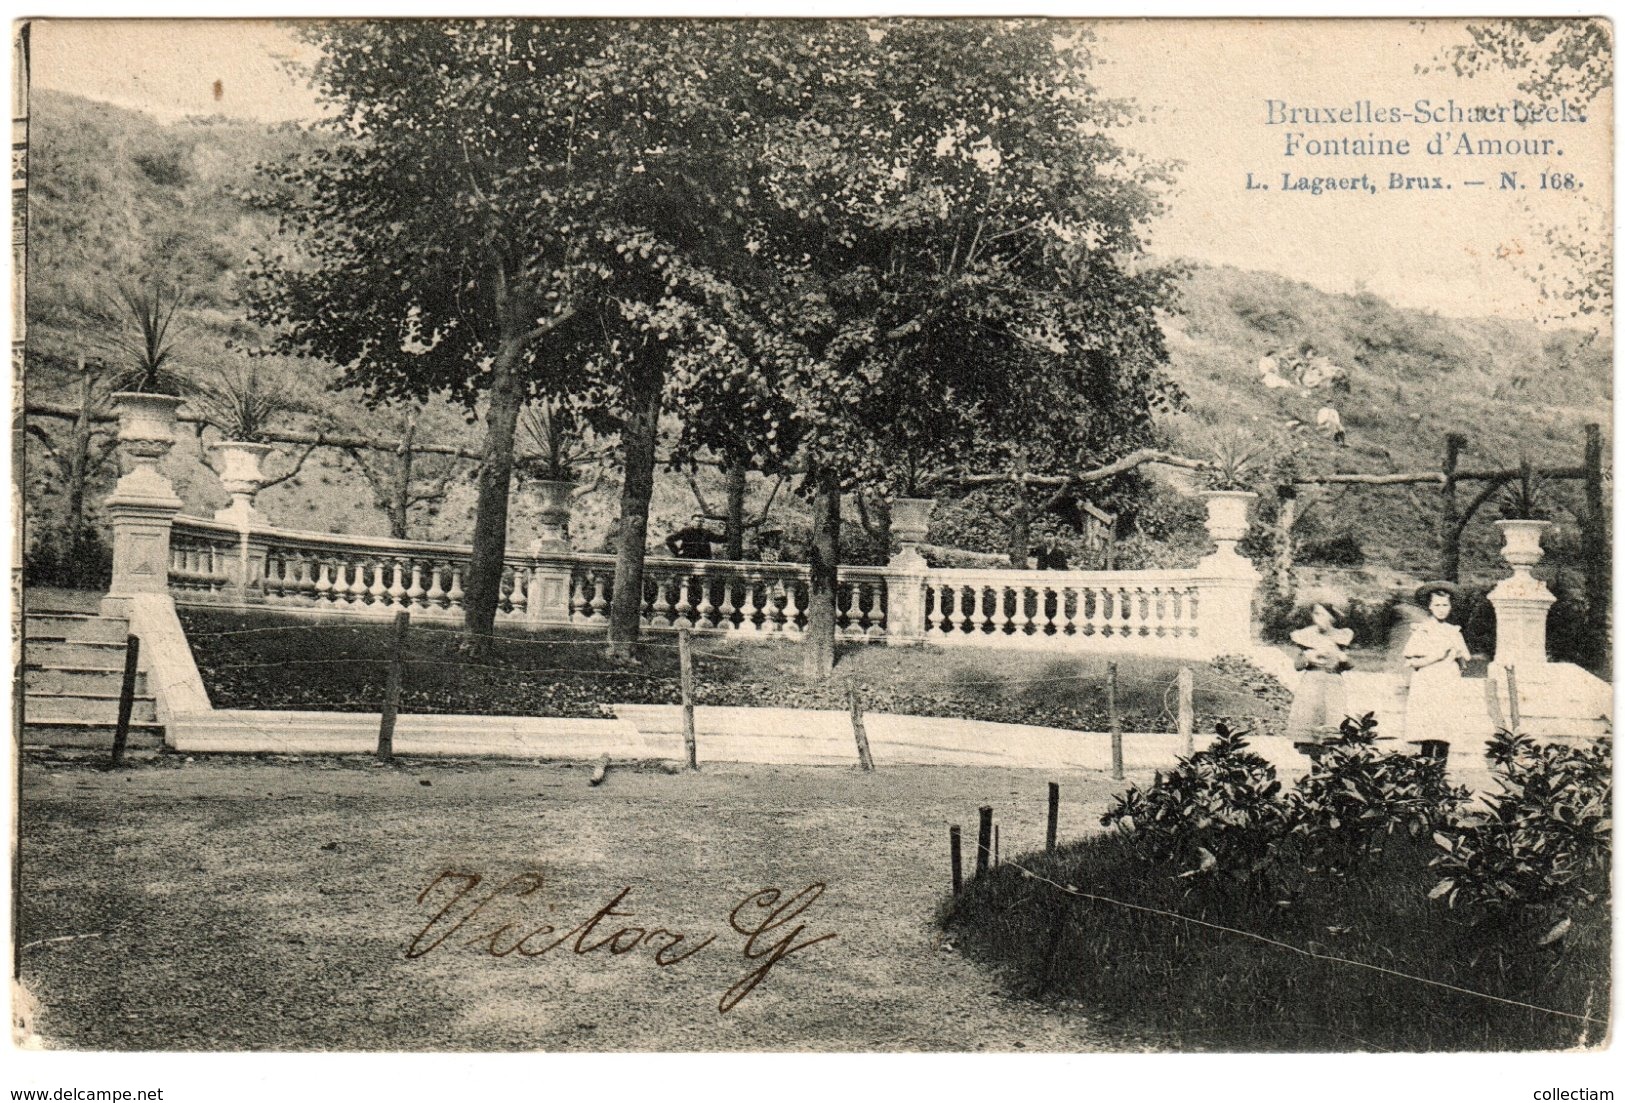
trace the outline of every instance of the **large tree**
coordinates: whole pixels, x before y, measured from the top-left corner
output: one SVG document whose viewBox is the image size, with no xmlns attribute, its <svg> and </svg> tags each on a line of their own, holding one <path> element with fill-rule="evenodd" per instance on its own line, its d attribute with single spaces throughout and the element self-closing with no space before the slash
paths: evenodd
<svg viewBox="0 0 1625 1103">
<path fill-rule="evenodd" d="M 749 251 L 759 269 L 737 281 L 801 349 L 779 378 L 796 411 L 804 490 L 813 501 L 814 530 L 807 669 L 825 674 L 832 666 L 841 494 L 856 487 L 883 485 L 909 456 L 966 447 L 992 425 L 1012 440 L 1051 431 L 1055 404 L 1097 423 L 1126 409 L 1142 413 L 1160 395 L 1163 352 L 1153 313 L 1166 293 L 1161 279 L 1144 271 L 1140 229 L 1157 210 L 1154 171 L 1140 165 L 1109 136 L 1125 106 L 1096 96 L 1088 83 L 1089 39 L 1082 33 L 1060 38 L 1053 22 L 901 21 L 782 30 L 796 39 L 790 49 L 749 59 L 749 85 L 779 90 L 792 109 L 777 113 L 752 167 L 758 219 Z"/>
<path fill-rule="evenodd" d="M 329 109 L 327 147 L 281 168 L 265 197 L 298 247 L 263 261 L 254 305 L 257 318 L 277 326 L 283 346 L 343 364 L 344 380 L 379 400 L 443 393 L 487 407 L 465 625 L 470 648 L 491 631 L 502 567 L 517 418 L 528 399 L 569 396 L 587 424 L 621 440 L 624 473 L 611 635 L 615 649 L 626 651 L 637 636 L 647 518 L 659 424 L 725 342 L 706 310 L 715 293 L 713 241 L 739 240 L 725 228 L 738 217 L 728 155 L 751 116 L 717 91 L 732 31 L 713 23 L 499 20 L 321 24 L 305 32 L 321 50 L 313 78 Z"/>
<path fill-rule="evenodd" d="M 278 214 L 287 247 L 261 258 L 249 304 L 256 319 L 275 327 L 280 347 L 342 365 L 342 383 L 363 388 L 370 399 L 418 401 L 439 392 L 486 410 L 465 618 L 465 646 L 477 650 L 493 626 L 504 554 L 517 418 L 527 399 L 580 386 L 573 363 L 562 354 L 591 322 L 616 247 L 613 214 L 635 169 L 637 148 L 622 139 L 637 96 L 617 64 L 637 26 L 596 21 L 345 21 L 307 25 L 301 33 L 319 49 L 311 77 L 326 112 L 323 147 L 272 169 L 260 201 Z"/>
</svg>

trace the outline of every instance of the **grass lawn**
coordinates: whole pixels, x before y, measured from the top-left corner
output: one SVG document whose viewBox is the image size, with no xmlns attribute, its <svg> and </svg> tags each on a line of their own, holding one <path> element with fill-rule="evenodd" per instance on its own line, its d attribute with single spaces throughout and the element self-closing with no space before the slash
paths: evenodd
<svg viewBox="0 0 1625 1103">
<path fill-rule="evenodd" d="M 1093 894 L 1262 935 L 1319 954 L 1344 958 L 1559 1011 L 1596 1016 L 1595 1023 L 1515 1007 L 1371 970 L 1303 955 L 1239 935 L 1100 902 L 1073 898 L 1008 864 L 971 886 L 942 916 L 972 957 L 1025 979 L 1029 990 L 1078 1000 L 1089 1009 L 1135 1025 L 1170 1048 L 1254 1051 L 1454 1051 L 1560 1049 L 1602 1042 L 1607 1036 L 1610 937 L 1607 902 L 1590 910 L 1554 951 L 1525 945 L 1504 964 L 1459 914 L 1426 897 L 1438 878 L 1426 865 L 1437 852 L 1425 837 L 1391 836 L 1375 866 L 1343 878 L 1306 876 L 1298 859 L 1285 860 L 1274 891 L 1260 896 L 1233 882 L 1181 878 L 1177 869 L 1147 862 L 1127 840 L 1114 834 L 1088 838 L 1053 854 L 1021 855 L 1015 860 L 1051 880 Z"/>
<path fill-rule="evenodd" d="M 694 643 L 698 704 L 845 709 L 847 677 L 857 679 L 868 710 L 1043 725 L 1094 732 L 1107 729 L 1105 657 L 993 649 L 844 645 L 832 680 L 809 684 L 800 673 L 801 649 L 793 642 L 698 639 Z M 613 703 L 679 703 L 676 637 L 664 633 L 645 640 L 639 666 L 616 665 L 606 658 L 601 637 L 562 629 L 537 632 L 504 631 L 477 664 L 457 654 L 458 633 L 447 625 L 414 627 L 408 641 L 402 703 L 404 712 L 596 717 L 606 715 Z M 197 663 L 215 707 L 376 711 L 383 696 L 390 632 L 388 623 L 323 623 L 286 615 L 189 610 L 182 614 Z M 1198 730 L 1209 730 L 1218 719 L 1272 733 L 1283 727 L 1291 695 L 1273 679 L 1233 659 L 1193 665 Z M 1127 731 L 1173 731 L 1178 662 L 1133 656 L 1119 659 L 1119 708 Z"/>
<path fill-rule="evenodd" d="M 1071 1050 L 1144 1048 L 1144 1040 L 1084 1016 L 1028 1002 L 953 949 L 931 920 L 948 887 L 947 824 L 975 825 L 978 805 L 994 805 L 1008 850 L 1042 846 L 1047 780 L 1061 782 L 1063 830 L 1085 831 L 1104 807 L 1108 783 L 1097 775 L 932 767 L 885 768 L 867 775 L 845 768 L 709 766 L 696 775 L 613 768 L 602 787 L 589 788 L 587 766 L 407 760 L 392 768 L 340 757 L 292 761 L 140 755 L 135 769 L 109 773 L 66 755 L 27 754 L 22 761 L 19 942 L 21 979 L 39 1006 L 29 1023 L 49 1046 L 98 1049 L 795 1050 Z M 757 941 L 758 953 L 804 923 L 802 940 L 837 935 L 787 956 L 726 1015 L 719 1000 L 766 959 L 748 960 L 729 911 L 765 887 L 791 894 L 820 881 L 825 892 L 791 924 Z M 715 934 L 715 943 L 666 968 L 654 960 L 670 939 L 578 953 L 573 939 L 551 954 L 492 956 L 492 934 L 500 952 L 543 923 L 569 932 L 628 888 L 630 894 L 582 946 L 635 926 L 689 934 L 668 958 Z M 430 944 L 488 890 L 530 873 L 543 885 L 526 896 L 511 887 L 446 942 L 412 959 L 408 948 Z M 457 881 L 426 889 L 446 870 L 486 877 L 478 892 L 434 927 Z M 741 922 L 760 923 L 767 910 L 747 903 Z"/>
</svg>

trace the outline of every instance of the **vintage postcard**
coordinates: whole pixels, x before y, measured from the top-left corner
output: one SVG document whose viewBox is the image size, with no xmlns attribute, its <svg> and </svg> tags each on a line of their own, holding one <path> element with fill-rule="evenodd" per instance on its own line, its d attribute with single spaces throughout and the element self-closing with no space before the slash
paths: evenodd
<svg viewBox="0 0 1625 1103">
<path fill-rule="evenodd" d="M 1573 1054 L 1607 1047 L 1611 1024 L 1613 26 L 1603 18 L 1125 19 L 879 17 L 840 19 L 25 20 L 13 25 L 13 155 L 14 1049 L 133 1052 L 1522 1053 Z M 1540 1099 L 1611 1099 L 1594 1063 L 1521 1087 Z M 17 1087 L 152 1093 L 161 1082 L 71 1083 L 25 1063 Z"/>
</svg>

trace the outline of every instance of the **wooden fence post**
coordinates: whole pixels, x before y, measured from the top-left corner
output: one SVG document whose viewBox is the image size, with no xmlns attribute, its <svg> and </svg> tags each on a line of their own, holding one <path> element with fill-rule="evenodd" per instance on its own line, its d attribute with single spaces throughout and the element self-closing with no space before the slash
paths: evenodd
<svg viewBox="0 0 1625 1103">
<path fill-rule="evenodd" d="M 979 878 L 988 871 L 992 842 L 993 810 L 991 806 L 982 806 L 979 810 L 978 849 L 976 857 L 976 874 Z"/>
<path fill-rule="evenodd" d="M 123 765 L 132 715 L 141 641 L 135 635 L 127 635 L 124 665 L 110 765 L 115 770 Z"/>
<path fill-rule="evenodd" d="M 1177 718 L 1178 732 L 1183 738 L 1183 747 L 1187 755 L 1194 753 L 1194 676 L 1190 667 L 1181 667 L 1178 673 L 1177 686 Z"/>
<path fill-rule="evenodd" d="M 1466 438 L 1462 433 L 1446 433 L 1442 471 L 1441 502 L 1438 531 L 1440 544 L 1439 578 L 1455 582 L 1459 575 L 1461 529 L 1457 496 L 1457 475 L 1460 454 L 1466 443 Z"/>
<path fill-rule="evenodd" d="M 678 635 L 683 734 L 687 765 L 690 770 L 697 770 L 697 748 L 693 694 L 691 636 L 690 629 L 679 629 Z"/>
<path fill-rule="evenodd" d="M 1293 484 L 1287 483 L 1277 487 L 1277 507 L 1276 530 L 1272 555 L 1272 571 L 1275 590 L 1280 597 L 1290 602 L 1295 595 L 1293 532 L 1296 523 L 1297 491 Z"/>
<path fill-rule="evenodd" d="M 1107 664 L 1107 703 L 1111 744 L 1111 777 L 1115 780 L 1122 780 L 1124 775 L 1122 736 L 1121 723 L 1117 708 L 1117 691 L 1118 669 L 1115 659 Z"/>
<path fill-rule="evenodd" d="M 864 723 L 861 703 L 855 679 L 848 681 L 847 688 L 852 728 L 858 752 L 861 769 L 867 772 L 874 771 L 874 765 Z"/>
<path fill-rule="evenodd" d="M 1048 785 L 1048 812 L 1046 834 L 1046 852 L 1054 853 L 1057 843 L 1060 790 L 1059 784 L 1051 781 Z"/>
<path fill-rule="evenodd" d="M 1604 498 L 1601 430 L 1597 423 L 1588 423 L 1584 430 L 1584 495 L 1586 505 L 1582 530 L 1582 558 L 1585 564 L 1585 587 L 1589 633 L 1599 650 L 1597 658 L 1606 667 L 1611 653 L 1610 616 L 1611 596 L 1611 558 Z"/>
<path fill-rule="evenodd" d="M 950 838 L 951 871 L 953 895 L 957 897 L 962 891 L 962 856 L 961 827 L 956 824 L 950 826 L 949 834 Z"/>
<path fill-rule="evenodd" d="M 388 670 L 384 700 L 382 707 L 376 755 L 380 760 L 391 761 L 394 753 L 393 741 L 402 685 L 402 657 L 408 629 L 410 614 L 403 609 L 395 614 L 392 631 Z"/>
</svg>

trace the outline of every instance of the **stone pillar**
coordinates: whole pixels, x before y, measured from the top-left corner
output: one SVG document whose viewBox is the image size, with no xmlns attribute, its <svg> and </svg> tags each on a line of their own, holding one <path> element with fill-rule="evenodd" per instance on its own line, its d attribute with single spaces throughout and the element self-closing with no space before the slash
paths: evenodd
<svg viewBox="0 0 1625 1103">
<path fill-rule="evenodd" d="M 101 606 L 110 615 L 128 615 L 132 596 L 144 593 L 167 594 L 171 523 L 183 504 L 157 466 L 173 445 L 174 416 L 181 399 L 165 396 L 125 393 L 114 396 L 119 408 L 118 455 L 123 474 L 104 505 L 113 531 L 113 573 L 109 591 Z"/>
<path fill-rule="evenodd" d="M 1495 666 L 1515 666 L 1521 679 L 1537 678 L 1547 664 L 1546 633 L 1547 616 L 1556 599 L 1542 581 L 1533 577 L 1530 570 L 1543 554 L 1540 544 L 1541 534 L 1551 523 L 1537 520 L 1504 520 L 1495 522 L 1504 535 L 1503 558 L 1513 567 L 1514 573 L 1496 586 L 1487 596 L 1495 608 L 1497 632 Z"/>
<path fill-rule="evenodd" d="M 564 559 L 544 559 L 533 564 L 528 585 L 526 616 L 528 622 L 541 625 L 567 625 L 570 621 L 570 597 L 572 574 L 572 563 Z"/>
<path fill-rule="evenodd" d="M 1253 609 L 1261 577 L 1251 562 L 1237 552 L 1236 546 L 1248 531 L 1248 507 L 1256 495 L 1239 491 L 1211 491 L 1203 495 L 1209 513 L 1205 523 L 1216 549 L 1196 565 L 1194 582 L 1198 588 L 1198 649 L 1206 658 L 1229 653 L 1244 653 L 1251 649 L 1256 637 Z"/>
<path fill-rule="evenodd" d="M 925 636 L 925 588 L 929 568 L 925 559 L 912 544 L 906 544 L 886 565 L 886 643 L 911 643 L 921 641 Z"/>
</svg>

